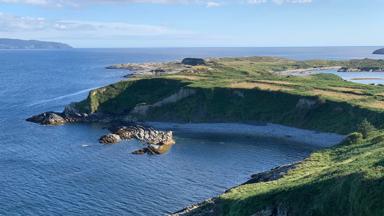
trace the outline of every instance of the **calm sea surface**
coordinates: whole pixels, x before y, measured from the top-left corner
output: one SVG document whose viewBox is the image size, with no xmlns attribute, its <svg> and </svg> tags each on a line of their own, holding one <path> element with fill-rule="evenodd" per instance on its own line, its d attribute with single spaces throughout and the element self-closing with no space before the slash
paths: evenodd
<svg viewBox="0 0 384 216">
<path fill-rule="evenodd" d="M 0 215 L 162 215 L 179 209 L 189 204 L 200 201 L 223 192 L 228 188 L 247 180 L 251 174 L 302 159 L 314 149 L 302 144 L 267 138 L 245 139 L 232 139 L 223 135 L 205 136 L 176 133 L 177 144 L 168 154 L 159 156 L 134 156 L 129 153 L 139 148 L 140 144 L 134 141 L 111 146 L 98 145 L 97 139 L 107 131 L 96 125 L 68 125 L 57 127 L 47 127 L 25 122 L 25 118 L 44 111 L 61 111 L 65 105 L 73 101 L 84 99 L 90 89 L 118 81 L 127 71 L 107 71 L 104 67 L 115 63 L 164 61 L 180 59 L 186 57 L 253 56 L 257 55 L 286 57 L 296 59 L 343 59 L 373 57 L 370 53 L 377 47 L 341 47 L 337 48 L 196 48 L 174 49 L 79 49 L 64 51 L 0 51 Z"/>
</svg>

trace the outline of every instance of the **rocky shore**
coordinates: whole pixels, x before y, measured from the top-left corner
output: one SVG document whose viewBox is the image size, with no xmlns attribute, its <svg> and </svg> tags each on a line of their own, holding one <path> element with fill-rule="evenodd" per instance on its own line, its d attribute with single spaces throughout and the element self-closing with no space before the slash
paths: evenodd
<svg viewBox="0 0 384 216">
<path fill-rule="evenodd" d="M 31 117 L 25 120 L 27 121 L 43 125 L 62 125 L 68 123 L 84 122 L 88 122 L 97 121 L 99 118 L 95 115 L 89 115 L 85 113 L 83 114 L 78 113 L 76 114 L 68 114 L 64 112 L 63 113 L 55 112 L 45 112 Z"/>
<path fill-rule="evenodd" d="M 170 148 L 175 144 L 172 131 L 162 131 L 154 129 L 151 127 L 144 126 L 136 123 L 118 123 L 119 126 L 113 126 L 108 129 L 112 132 L 99 138 L 99 142 L 103 144 L 115 144 L 125 140 L 137 139 L 147 146 L 142 149 L 132 152 L 134 154 L 163 154 L 170 150 Z M 67 123 L 88 123 L 92 122 L 105 123 L 111 125 L 116 125 L 115 121 L 106 121 L 107 116 L 102 116 L 95 114 L 90 115 L 77 113 L 69 113 L 64 111 L 63 113 L 53 112 L 46 112 L 27 119 L 27 121 L 43 125 L 47 125 L 54 126 L 63 125 Z"/>
</svg>

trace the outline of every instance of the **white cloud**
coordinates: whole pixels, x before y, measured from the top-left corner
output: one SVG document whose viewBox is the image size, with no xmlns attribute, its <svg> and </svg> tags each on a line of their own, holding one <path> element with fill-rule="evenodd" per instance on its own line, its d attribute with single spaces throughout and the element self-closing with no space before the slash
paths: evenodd
<svg viewBox="0 0 384 216">
<path fill-rule="evenodd" d="M 266 3 L 271 2 L 278 5 L 289 4 L 303 4 L 312 3 L 313 0 L 247 0 L 248 5 L 249 4 L 253 4 L 257 5 L 258 4 L 262 4 Z"/>
<path fill-rule="evenodd" d="M 303 4 L 312 3 L 312 0 L 271 0 L 275 3 L 281 5 L 286 3 L 297 4 Z"/>
<path fill-rule="evenodd" d="M 164 26 L 133 24 L 122 22 L 97 22 L 73 20 L 49 20 L 39 17 L 28 17 L 9 15 L 11 14 L 0 13 L 0 37 L 14 37 L 27 36 L 31 38 L 41 38 L 54 39 L 54 40 L 62 38 L 74 38 L 74 37 L 85 40 L 92 39 L 106 39 L 111 40 L 132 37 L 150 37 L 165 36 L 178 37 L 191 35 L 193 33 L 186 31 L 177 30 Z"/>
<path fill-rule="evenodd" d="M 267 2 L 267 0 L 248 0 L 247 3 L 250 4 L 262 4 Z"/>
<path fill-rule="evenodd" d="M 58 7 L 71 6 L 77 6 L 93 4 L 107 3 L 114 4 L 120 4 L 139 3 L 162 4 L 201 4 L 212 5 L 212 3 L 217 3 L 207 0 L 80 0 L 82 1 L 76 0 L 0 0 L 0 3 L 17 3 L 34 5 L 45 6 L 54 6 Z"/>
<path fill-rule="evenodd" d="M 211 2 L 207 2 L 206 5 L 208 8 L 216 7 L 220 7 L 221 5 L 221 3 L 217 2 L 209 1 Z"/>
<path fill-rule="evenodd" d="M 17 3 L 44 6 L 65 7 L 69 6 L 73 7 L 77 7 L 85 5 L 96 4 L 101 4 L 105 3 L 112 4 L 129 4 L 136 3 L 159 4 L 193 4 L 204 5 L 208 7 L 216 7 L 221 6 L 224 4 L 235 4 L 240 3 L 244 1 L 249 4 L 262 4 L 270 2 L 280 5 L 285 4 L 299 4 L 312 3 L 313 0 L 244 0 L 240 1 L 230 0 L 222 0 L 218 1 L 208 0 L 80 0 L 21 0 L 0 0 L 0 3 Z"/>
</svg>

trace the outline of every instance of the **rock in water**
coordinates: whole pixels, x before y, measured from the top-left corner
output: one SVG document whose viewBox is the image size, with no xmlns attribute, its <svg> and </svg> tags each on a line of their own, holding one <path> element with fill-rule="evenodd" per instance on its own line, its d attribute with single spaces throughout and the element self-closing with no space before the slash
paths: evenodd
<svg viewBox="0 0 384 216">
<path fill-rule="evenodd" d="M 163 154 L 170 150 L 170 149 L 175 143 L 172 131 L 161 131 L 151 128 L 138 125 L 132 125 L 128 126 L 122 126 L 114 127 L 110 128 L 111 134 L 105 135 L 99 139 L 100 143 L 106 144 L 110 144 L 119 142 L 123 140 L 135 139 L 144 143 L 148 146 L 140 150 L 134 151 L 133 154 L 146 154 L 144 153 L 153 154 Z"/>
<path fill-rule="evenodd" d="M 380 49 L 379 49 L 373 52 L 373 54 L 379 54 L 384 55 L 384 48 Z"/>
<path fill-rule="evenodd" d="M 144 148 L 142 149 L 136 150 L 132 152 L 132 154 L 139 155 L 141 155 L 149 153 L 149 152 L 148 148 Z"/>
<path fill-rule="evenodd" d="M 99 142 L 103 144 L 115 144 L 120 142 L 121 140 L 120 136 L 116 134 L 108 134 L 104 136 L 102 136 L 99 140 Z"/>
<path fill-rule="evenodd" d="M 46 112 L 41 114 L 40 114 L 27 119 L 27 121 L 36 123 L 44 125 L 62 125 L 66 123 L 66 119 L 59 113 L 51 112 Z"/>
<path fill-rule="evenodd" d="M 186 58 L 182 60 L 182 64 L 186 65 L 195 66 L 200 65 L 204 65 L 206 64 L 204 59 L 198 58 Z"/>
</svg>

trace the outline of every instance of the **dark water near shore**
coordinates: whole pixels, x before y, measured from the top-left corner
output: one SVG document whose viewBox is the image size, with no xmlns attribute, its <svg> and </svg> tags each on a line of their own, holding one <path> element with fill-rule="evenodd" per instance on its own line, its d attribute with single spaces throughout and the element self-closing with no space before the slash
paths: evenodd
<svg viewBox="0 0 384 216">
<path fill-rule="evenodd" d="M 157 49 L 83 49 L 63 51 L 0 51 L 0 215 L 162 215 L 179 209 L 186 205 L 214 196 L 237 184 L 246 181 L 251 174 L 269 169 L 275 166 L 300 160 L 309 154 L 313 149 L 305 145 L 267 138 L 247 139 L 230 139 L 222 135 L 206 136 L 194 136 L 176 133 L 176 144 L 169 154 L 158 156 L 135 156 L 128 153 L 139 148 L 140 144 L 134 141 L 111 146 L 104 146 L 97 143 L 97 138 L 107 131 L 95 125 L 69 125 L 58 127 L 45 127 L 25 122 L 24 118 L 48 110 L 61 111 L 66 104 L 85 98 L 90 89 L 112 83 L 120 79 L 127 71 L 108 71 L 103 68 L 114 63 L 160 61 L 174 60 L 186 57 L 273 55 L 298 59 L 341 59 L 369 57 L 374 47 L 350 48 L 279 48 Z"/>
</svg>

